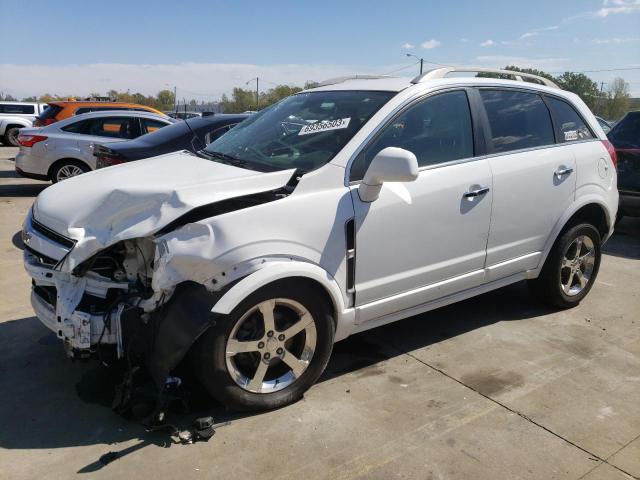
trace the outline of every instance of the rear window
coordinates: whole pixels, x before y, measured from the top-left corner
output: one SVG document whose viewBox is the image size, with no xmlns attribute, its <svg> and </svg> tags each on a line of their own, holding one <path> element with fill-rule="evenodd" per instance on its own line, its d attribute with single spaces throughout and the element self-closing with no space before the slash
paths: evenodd
<svg viewBox="0 0 640 480">
<path fill-rule="evenodd" d="M 35 109 L 34 105 L 12 104 L 0 104 L 0 113 L 11 114 L 35 114 Z"/>
<path fill-rule="evenodd" d="M 63 110 L 63 107 L 56 105 L 49 104 L 45 109 L 39 116 L 40 120 L 50 119 L 54 119 L 58 114 L 60 112 Z"/>
<path fill-rule="evenodd" d="M 551 111 L 555 125 L 557 138 L 559 143 L 578 141 L 594 138 L 593 135 L 583 120 L 571 105 L 561 100 L 550 97 L 544 97 Z"/>
<path fill-rule="evenodd" d="M 502 90 L 482 89 L 480 94 L 487 113 L 495 152 L 505 152 L 523 149 L 532 148 L 555 144 L 555 139 L 549 111 L 541 97 L 534 93 Z"/>
</svg>

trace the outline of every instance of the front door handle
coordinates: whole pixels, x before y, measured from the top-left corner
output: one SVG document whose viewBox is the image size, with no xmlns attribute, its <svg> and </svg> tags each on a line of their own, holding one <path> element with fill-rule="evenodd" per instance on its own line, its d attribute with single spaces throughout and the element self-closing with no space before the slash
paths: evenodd
<svg viewBox="0 0 640 480">
<path fill-rule="evenodd" d="M 490 187 L 483 187 L 475 190 L 472 190 L 464 193 L 464 197 L 467 198 L 472 198 L 484 195 L 490 191 Z"/>
<path fill-rule="evenodd" d="M 559 177 L 571 174 L 573 172 L 573 168 L 561 168 L 555 171 L 555 175 L 559 176 Z"/>
</svg>

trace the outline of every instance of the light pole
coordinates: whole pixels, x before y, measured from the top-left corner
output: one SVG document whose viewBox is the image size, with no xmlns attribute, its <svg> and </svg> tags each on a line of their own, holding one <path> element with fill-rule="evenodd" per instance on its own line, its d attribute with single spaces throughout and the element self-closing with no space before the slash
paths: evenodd
<svg viewBox="0 0 640 480">
<path fill-rule="evenodd" d="M 174 85 L 173 89 L 174 97 L 174 109 L 177 114 L 177 86 Z M 163 84 L 170 87 L 171 86 L 167 83 Z"/>
<path fill-rule="evenodd" d="M 415 55 L 410 53 L 406 53 L 406 56 L 409 57 L 413 57 L 419 60 L 420 62 L 420 75 L 422 75 L 423 71 L 423 67 L 424 59 Z"/>
<path fill-rule="evenodd" d="M 256 81 L 256 111 L 259 110 L 259 77 L 255 77 L 255 79 L 253 78 L 249 80 L 244 84 L 247 85 L 254 80 Z"/>
</svg>

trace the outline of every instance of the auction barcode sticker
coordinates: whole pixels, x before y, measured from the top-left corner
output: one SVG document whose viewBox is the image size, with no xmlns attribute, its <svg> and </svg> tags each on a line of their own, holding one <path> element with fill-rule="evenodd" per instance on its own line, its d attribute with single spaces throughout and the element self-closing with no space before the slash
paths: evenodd
<svg viewBox="0 0 640 480">
<path fill-rule="evenodd" d="M 348 127 L 350 120 L 350 116 L 349 118 L 345 118 L 327 121 L 323 121 L 314 123 L 309 125 L 306 125 L 300 130 L 298 135 L 304 135 L 329 131 L 331 130 L 344 129 Z"/>
</svg>

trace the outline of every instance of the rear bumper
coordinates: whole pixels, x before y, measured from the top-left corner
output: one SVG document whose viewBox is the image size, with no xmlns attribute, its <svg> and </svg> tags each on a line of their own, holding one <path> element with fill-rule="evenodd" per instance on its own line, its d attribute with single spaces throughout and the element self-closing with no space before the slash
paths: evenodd
<svg viewBox="0 0 640 480">
<path fill-rule="evenodd" d="M 48 180 L 48 172 L 49 164 L 42 158 L 34 155 L 30 152 L 31 148 L 21 147 L 15 158 L 15 169 L 17 173 L 25 177 L 43 180 Z"/>
<path fill-rule="evenodd" d="M 49 177 L 46 175 L 39 174 L 26 172 L 20 168 L 16 166 L 15 169 L 16 173 L 23 177 L 38 180 L 45 181 L 49 181 Z"/>
</svg>

